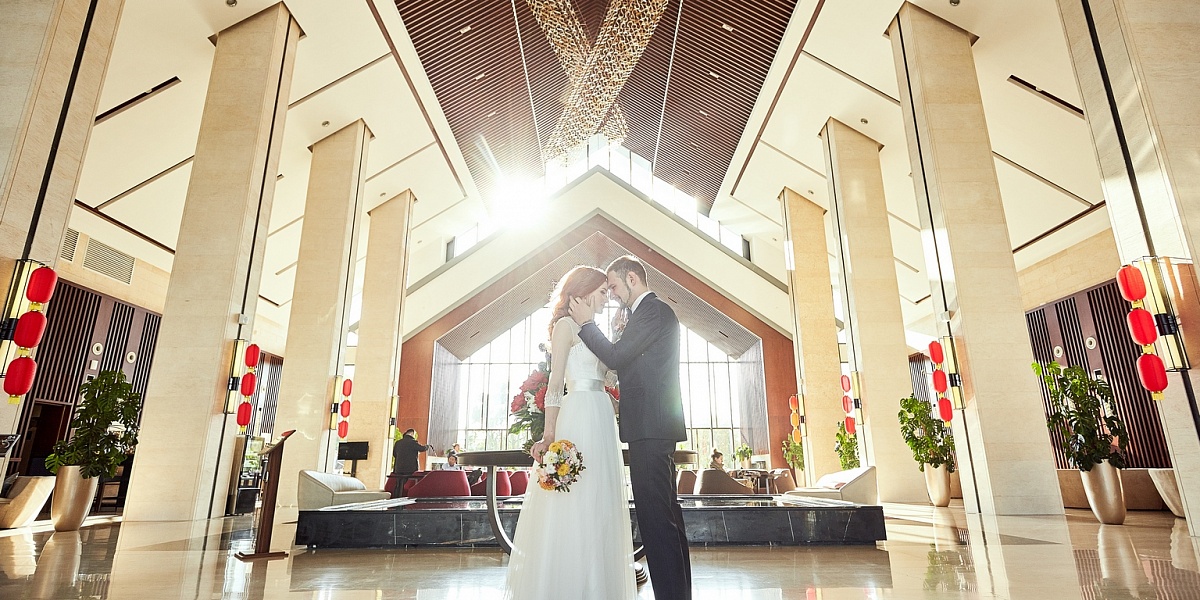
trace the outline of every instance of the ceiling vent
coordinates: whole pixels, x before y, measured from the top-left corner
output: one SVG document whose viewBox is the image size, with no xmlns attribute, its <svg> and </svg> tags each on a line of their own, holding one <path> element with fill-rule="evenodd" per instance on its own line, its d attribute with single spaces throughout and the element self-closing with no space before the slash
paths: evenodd
<svg viewBox="0 0 1200 600">
<path fill-rule="evenodd" d="M 131 283 L 135 260 L 133 256 L 124 253 L 94 239 L 89 239 L 86 249 L 83 263 L 84 267 L 105 275 L 127 284 Z"/>
<path fill-rule="evenodd" d="M 79 231 L 68 228 L 60 251 L 60 259 L 69 262 L 74 262 L 74 259 L 79 238 Z"/>
</svg>

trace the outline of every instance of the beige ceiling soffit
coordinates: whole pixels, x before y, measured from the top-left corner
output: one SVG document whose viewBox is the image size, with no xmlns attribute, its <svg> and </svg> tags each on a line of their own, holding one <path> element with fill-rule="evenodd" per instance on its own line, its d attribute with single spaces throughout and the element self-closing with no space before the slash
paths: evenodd
<svg viewBox="0 0 1200 600">
<path fill-rule="evenodd" d="M 884 99 L 898 106 L 900 105 L 898 98 L 893 97 L 886 93 L 860 79 L 816 56 L 804 50 L 802 54 L 832 71 L 854 82 Z"/>
<path fill-rule="evenodd" d="M 456 207 L 468 198 L 464 196 L 428 218 L 416 224 L 410 229 L 410 233 L 420 227 L 429 223 Z"/>
<path fill-rule="evenodd" d="M 429 131 L 434 137 L 442 156 L 451 172 L 462 195 L 466 197 L 466 189 L 458 172 L 445 147 L 444 143 L 435 127 L 426 107 L 413 82 L 411 75 L 402 60 L 396 47 L 395 43 L 387 29 L 377 8 L 372 0 L 365 0 L 376 22 L 378 29 L 387 44 L 396 64 L 400 70 L 411 93 L 420 110 Z"/>
<path fill-rule="evenodd" d="M 298 260 L 294 261 L 281 269 L 275 272 L 275 276 L 279 276 L 288 271 L 296 267 L 298 263 Z"/>
<path fill-rule="evenodd" d="M 1006 157 L 994 151 L 992 153 L 994 157 L 1026 174 L 1069 197 L 1087 207 L 1095 206 L 1093 203 L 1070 191 L 1050 180 Z"/>
<path fill-rule="evenodd" d="M 304 218 L 303 214 L 274 230 L 268 233 L 268 238 L 293 225 L 299 222 Z"/>
<path fill-rule="evenodd" d="M 766 146 L 793 162 L 801 166 L 814 174 L 822 178 L 826 178 L 826 173 L 816 169 L 800 160 L 790 154 L 775 146 L 765 140 L 759 139 L 758 143 Z"/>
<path fill-rule="evenodd" d="M 436 145 L 438 142 L 430 142 L 398 160 L 366 178 L 365 182 L 369 182 L 417 155 L 429 148 Z"/>
<path fill-rule="evenodd" d="M 1080 220 L 1094 212 L 1106 206 L 1106 201 L 1102 201 L 1089 207 L 1072 217 L 1049 229 L 1043 233 L 1024 243 L 1013 249 L 1013 255 L 1045 239 Z"/>
<path fill-rule="evenodd" d="M 148 236 L 128 225 L 75 198 L 73 206 L 80 208 L 139 239 L 160 249 L 174 256 L 175 250 L 153 238 Z"/>
<path fill-rule="evenodd" d="M 888 215 L 914 231 L 920 232 L 920 227 L 911 223 L 899 216 L 889 211 L 888 210 Z"/>
<path fill-rule="evenodd" d="M 736 194 L 739 185 L 758 144 L 770 121 L 774 111 L 790 78 L 791 74 L 818 19 L 825 4 L 825 0 L 818 0 L 817 4 L 802 36 L 795 52 L 784 74 L 780 84 L 763 119 L 747 154 L 733 183 L 730 194 Z"/>
<path fill-rule="evenodd" d="M 979 36 L 947 19 L 936 14 L 917 5 L 912 2 L 905 0 L 897 11 L 896 15 L 889 21 L 889 25 L 885 28 L 882 35 L 885 39 L 889 37 L 889 33 L 891 29 L 891 24 L 895 22 L 900 12 L 906 9 L 910 9 L 919 11 L 931 16 L 944 22 L 951 27 L 956 29 L 968 36 L 970 45 L 974 45 L 979 40 Z"/>
<path fill-rule="evenodd" d="M 1023 79 L 1014 75 L 1010 74 L 1008 81 L 1044 100 L 1056 106 L 1081 119 L 1085 119 L 1085 115 L 1083 109 L 1074 105 L 1058 96 L 1046 91 Z"/>
<path fill-rule="evenodd" d="M 313 97 L 346 80 L 387 59 L 391 54 L 385 54 L 328 83 L 307 94 L 288 105 L 289 109 L 294 108 L 305 102 Z"/>
<path fill-rule="evenodd" d="M 755 214 L 767 220 L 773 224 L 782 227 L 782 222 L 766 215 L 749 204 L 736 197 L 737 196 L 730 195 L 731 198 Z"/>
<path fill-rule="evenodd" d="M 193 161 L 194 155 L 177 163 L 107 200 L 94 207 L 98 210 L 103 209 L 130 195 L 148 185 L 168 175 Z"/>
<path fill-rule="evenodd" d="M 128 110 L 168 89 L 182 82 L 176 75 L 169 79 L 133 97 L 102 113 L 95 118 L 94 125 L 98 125 Z"/>
<path fill-rule="evenodd" d="M 274 306 L 278 309 L 282 305 L 266 297 L 259 293 L 258 298 L 265 301 Z"/>
</svg>

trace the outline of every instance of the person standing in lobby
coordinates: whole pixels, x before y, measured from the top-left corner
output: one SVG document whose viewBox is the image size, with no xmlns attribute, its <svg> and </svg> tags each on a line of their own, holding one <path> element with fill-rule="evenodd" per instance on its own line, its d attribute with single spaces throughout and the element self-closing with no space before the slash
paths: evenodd
<svg viewBox="0 0 1200 600">
<path fill-rule="evenodd" d="M 402 496 L 404 492 L 404 484 L 416 471 L 420 470 L 419 461 L 419 454 L 434 450 L 432 445 L 421 444 L 417 439 L 416 429 L 409 428 L 404 433 L 402 437 L 394 443 L 392 454 L 394 459 L 393 472 L 397 477 L 397 484 L 392 494 L 393 498 Z"/>
</svg>

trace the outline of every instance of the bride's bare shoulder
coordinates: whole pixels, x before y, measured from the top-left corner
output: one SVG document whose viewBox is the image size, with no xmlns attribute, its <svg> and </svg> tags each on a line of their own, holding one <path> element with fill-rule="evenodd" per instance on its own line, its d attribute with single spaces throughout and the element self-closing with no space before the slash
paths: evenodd
<svg viewBox="0 0 1200 600">
<path fill-rule="evenodd" d="M 575 323 L 574 319 L 568 316 L 564 316 L 559 319 L 555 324 L 555 328 L 563 327 L 567 327 L 569 330 L 576 331 L 580 329 L 579 325 Z"/>
</svg>

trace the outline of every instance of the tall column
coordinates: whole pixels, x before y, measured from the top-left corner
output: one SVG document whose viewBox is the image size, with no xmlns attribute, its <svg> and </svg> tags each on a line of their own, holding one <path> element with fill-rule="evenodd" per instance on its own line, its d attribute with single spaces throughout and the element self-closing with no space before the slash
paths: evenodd
<svg viewBox="0 0 1200 600">
<path fill-rule="evenodd" d="M 859 372 L 867 456 L 876 467 L 880 502 L 926 502 L 928 495 L 924 479 L 901 435 L 898 417 L 901 399 L 912 394 L 907 347 L 879 155 L 881 144 L 837 120 L 829 119 L 821 133 L 825 145 L 833 227 L 837 242 L 846 337 L 850 350 L 850 369 Z"/>
<path fill-rule="evenodd" d="M 803 408 L 807 433 L 805 440 L 806 478 L 811 480 L 842 470 L 834 446 L 838 424 L 846 417 L 841 405 L 842 391 L 839 382 L 842 374 L 824 220 L 825 209 L 786 187 L 779 197 L 784 210 L 786 239 L 793 252 L 793 267 L 789 274 L 789 290 L 795 322 L 793 337 L 798 381 L 803 395 Z"/>
<path fill-rule="evenodd" d="M 1032 359 L 1015 267 L 971 49 L 973 35 L 906 1 L 887 30 L 893 46 L 907 138 L 939 336 L 953 335 L 958 356 L 964 406 L 952 422 L 967 512 L 999 515 L 1061 514 L 1063 509 L 1039 388 L 1030 367 Z"/>
<path fill-rule="evenodd" d="M 7 0 L 0 4 L 0 145 L 0 286 L 7 290 L 17 260 L 30 259 L 54 266 L 64 237 L 82 165 L 124 0 Z M 20 407 L 0 401 L 0 432 L 14 432 Z"/>
<path fill-rule="evenodd" d="M 294 286 L 276 418 L 276 430 L 296 430 L 288 441 L 279 479 L 276 521 L 295 520 L 297 507 L 297 483 L 299 470 L 327 471 L 336 457 L 336 433 L 330 430 L 331 408 L 341 389 L 335 390 L 336 378 L 343 373 L 348 309 L 352 296 L 359 232 L 363 215 L 362 188 L 367 147 L 371 133 L 365 122 L 360 119 L 314 144 L 298 262 Z M 351 428 L 359 424 L 357 405 L 351 413 Z"/>
<path fill-rule="evenodd" d="M 1200 60 L 1193 48 L 1200 31 L 1200 4 L 1186 0 L 1160 0 L 1152 3 L 1121 0 L 1059 0 L 1059 8 L 1087 118 L 1095 145 L 1105 198 L 1122 264 L 1148 255 L 1193 260 L 1200 255 L 1200 99 L 1195 92 L 1200 85 Z M 1164 400 L 1157 403 L 1185 510 L 1190 536 L 1200 535 L 1200 439 L 1194 414 L 1196 398 L 1188 392 L 1187 372 L 1169 373 Z M 1188 296 L 1175 298 L 1192 365 L 1200 361 L 1200 305 L 1193 280 L 1187 287 Z"/>
<path fill-rule="evenodd" d="M 357 477 L 369 487 L 382 487 L 390 466 L 393 426 L 389 420 L 394 414 L 399 361 L 401 357 L 403 312 L 407 274 L 409 218 L 415 198 L 411 191 L 406 191 L 369 210 L 369 236 L 362 297 L 362 305 L 355 371 L 355 395 L 349 439 L 369 442 L 368 461 L 359 464 Z"/>
<path fill-rule="evenodd" d="M 219 33 L 151 375 L 144 402 L 140 438 L 124 515 L 127 521 L 203 519 L 222 514 L 231 464 L 226 452 L 237 429 L 231 416 L 223 414 L 234 342 L 252 332 L 268 226 L 296 45 L 302 31 L 281 2 Z"/>
</svg>

